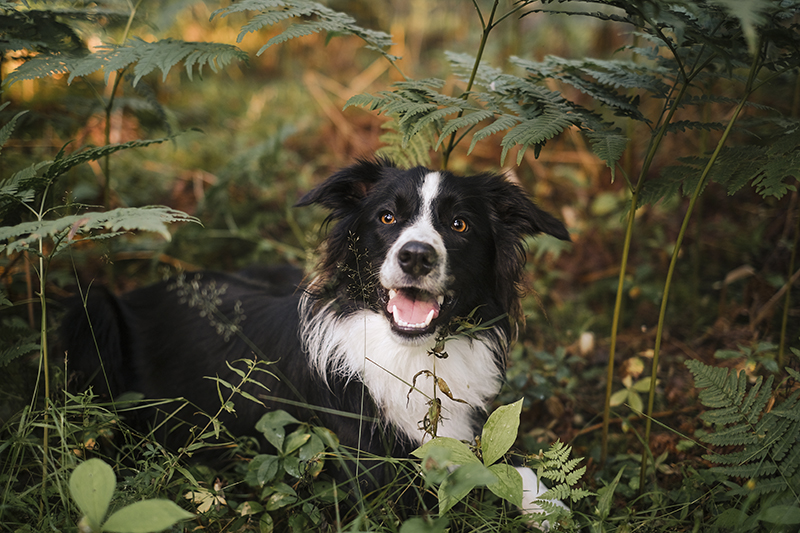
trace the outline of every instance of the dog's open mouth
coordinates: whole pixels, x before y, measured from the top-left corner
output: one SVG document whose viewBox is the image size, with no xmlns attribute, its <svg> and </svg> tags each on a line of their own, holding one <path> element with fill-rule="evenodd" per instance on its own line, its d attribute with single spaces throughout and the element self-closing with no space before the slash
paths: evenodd
<svg viewBox="0 0 800 533">
<path fill-rule="evenodd" d="M 412 334 L 425 333 L 429 330 L 433 321 L 438 317 L 444 300 L 444 295 L 436 295 L 417 288 L 398 288 L 388 290 L 388 298 L 386 310 L 391 317 L 394 328 L 404 333 Z"/>
</svg>

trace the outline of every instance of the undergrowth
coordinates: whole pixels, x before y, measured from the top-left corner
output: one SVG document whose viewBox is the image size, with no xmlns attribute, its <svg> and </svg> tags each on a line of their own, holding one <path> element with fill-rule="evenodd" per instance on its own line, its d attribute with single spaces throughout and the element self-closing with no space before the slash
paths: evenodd
<svg viewBox="0 0 800 533">
<path fill-rule="evenodd" d="M 527 452 L 518 458 L 554 484 L 547 496 L 570 502 L 572 515 L 543 503 L 553 529 L 626 532 L 632 530 L 795 531 L 800 523 L 800 398 L 790 315 L 797 243 L 796 202 L 789 207 L 781 243 L 783 275 L 772 274 L 770 300 L 748 316 L 754 343 L 717 351 L 716 367 L 690 357 L 686 364 L 699 390 L 703 427 L 670 427 L 654 410 L 667 404 L 664 367 L 682 358 L 663 354 L 671 287 L 704 194 L 715 187 L 732 196 L 752 188 L 757 212 L 796 194 L 800 148 L 796 107 L 763 94 L 796 87 L 800 57 L 799 2 L 778 0 L 520 2 L 465 2 L 476 25 L 474 52 L 438 51 L 438 72 L 415 79 L 395 51 L 392 35 L 361 26 L 359 2 L 347 2 L 341 11 L 307 0 L 247 0 L 214 10 L 196 2 L 168 2 L 156 7 L 112 1 L 88 5 L 16 1 L 0 5 L 3 102 L 0 106 L 0 248 L 3 286 L 0 290 L 0 366 L 6 375 L 0 419 L 0 527 L 9 531 L 74 530 L 135 531 L 135 519 L 120 529 L 112 518 L 166 498 L 193 515 L 178 528 L 241 531 L 511 531 L 537 527 L 545 515 L 520 516 L 520 484 L 506 460 L 514 441 Z M 105 405 L 90 393 L 68 393 L 69 362 L 49 344 L 59 310 L 53 296 L 85 291 L 85 256 L 110 255 L 88 278 L 127 279 L 113 258 L 137 253 L 180 271 L 188 265 L 166 255 L 175 232 L 205 241 L 220 256 L 259 255 L 310 264 L 315 215 L 293 215 L 284 190 L 307 187 L 312 171 L 301 161 L 312 149 L 292 151 L 294 125 L 278 124 L 256 142 L 238 140 L 236 155 L 207 142 L 231 161 L 219 167 L 220 182 L 205 185 L 203 172 L 192 173 L 193 186 L 205 194 L 199 218 L 170 206 L 128 204 L 143 188 L 134 181 L 150 172 L 141 153 L 165 149 L 169 160 L 197 151 L 200 129 L 229 130 L 188 107 L 179 112 L 165 103 L 173 86 L 188 94 L 231 82 L 213 80 L 269 60 L 273 50 L 294 46 L 284 69 L 297 67 L 301 38 L 319 34 L 316 53 L 326 57 L 329 38 L 358 42 L 392 73 L 393 85 L 350 95 L 343 104 L 384 115 L 379 153 L 402 163 L 454 167 L 488 149 L 500 164 L 532 165 L 565 137 L 582 138 L 610 177 L 593 207 L 610 198 L 609 219 L 622 220 L 608 314 L 609 339 L 602 352 L 605 370 L 585 360 L 599 349 L 581 344 L 545 349 L 524 335 L 512 353 L 508 384 L 480 439 L 470 443 L 435 438 L 408 458 L 359 457 L 365 466 L 387 464 L 398 471 L 397 483 L 355 506 L 325 472 L 328 467 L 355 458 L 329 430 L 296 421 L 280 410 L 265 414 L 256 429 L 277 451 L 262 455 L 255 440 L 228 436 L 217 415 L 241 402 L 258 400 L 241 392 L 264 362 L 246 362 L 236 369 L 242 383 L 219 382 L 220 409 L 182 450 L 169 450 L 125 425 L 145 407 L 176 413 L 175 401 L 124 397 Z M 519 28 L 529 21 L 587 20 L 625 35 L 610 57 L 560 57 L 527 50 L 515 57 L 499 44 L 505 28 Z M 606 389 L 589 413 L 602 418 L 599 452 L 587 445 L 588 460 L 571 457 L 572 444 L 559 443 L 552 428 L 572 414 L 576 424 L 590 425 L 569 409 L 592 383 Z M 645 346 L 620 369 L 614 367 L 625 311 L 643 292 L 658 311 Z M 245 316 L 217 316 L 212 293 L 198 294 L 188 276 L 180 275 L 173 285 L 221 335 L 236 335 Z M 672 231 L 646 235 L 663 260 L 663 274 L 654 261 L 632 271 L 629 258 L 648 217 L 664 213 L 681 223 Z M 174 15 L 186 9 L 204 14 L 215 41 L 176 38 Z M 71 101 L 53 117 L 24 109 L 30 87 Z M 555 423 L 517 439 L 521 416 L 542 399 Z M 785 298 L 775 345 L 757 338 L 780 296 Z M 115 125 L 133 115 L 147 138 L 115 139 Z M 421 513 L 407 517 L 395 501 L 409 491 L 420 500 Z M 653 422 L 679 444 L 664 450 L 650 432 Z M 545 239 L 531 243 L 537 257 L 562 253 Z M 202 452 L 227 458 L 225 468 L 193 460 Z M 539 299 L 524 302 L 529 315 L 549 317 Z M 439 413 L 432 402 L 426 425 L 435 436 Z M 673 455 L 703 449 L 702 459 L 675 461 Z M 69 127 L 68 122 L 97 119 L 98 129 Z M 589 308 L 577 330 L 598 319 Z M 217 95 L 208 113 L 231 103 Z M 639 446 L 615 447 L 632 433 Z M 167 522 L 148 522 L 144 528 L 168 527 Z M 593 429 L 572 433 L 576 443 Z M 175 511 L 170 524 L 189 515 Z M 259 106 L 255 97 L 243 114 Z M 264 42 L 249 50 L 248 39 Z"/>
</svg>

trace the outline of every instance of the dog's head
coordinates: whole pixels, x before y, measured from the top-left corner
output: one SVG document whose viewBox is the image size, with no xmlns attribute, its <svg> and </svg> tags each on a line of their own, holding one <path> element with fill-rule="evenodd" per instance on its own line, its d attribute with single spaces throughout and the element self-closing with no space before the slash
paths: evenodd
<svg viewBox="0 0 800 533">
<path fill-rule="evenodd" d="M 403 171 L 385 162 L 363 161 L 335 174 L 300 200 L 298 206 L 319 204 L 331 210 L 327 221 L 337 221 L 326 240 L 319 278 L 314 288 L 322 299 L 346 297 L 354 309 L 367 306 L 384 314 L 396 335 L 409 342 L 420 342 L 439 332 L 456 317 L 465 317 L 475 310 L 477 319 L 484 321 L 519 310 L 519 290 L 525 260 L 524 237 L 545 232 L 568 241 L 570 236 L 562 223 L 533 204 L 521 188 L 496 175 L 461 176 L 420 167 Z M 345 304 L 341 312 L 349 312 Z"/>
</svg>

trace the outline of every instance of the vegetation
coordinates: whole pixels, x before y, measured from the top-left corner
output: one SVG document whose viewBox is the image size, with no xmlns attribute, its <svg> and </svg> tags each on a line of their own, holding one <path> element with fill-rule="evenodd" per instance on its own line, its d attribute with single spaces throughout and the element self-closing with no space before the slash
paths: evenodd
<svg viewBox="0 0 800 533">
<path fill-rule="evenodd" d="M 304 0 L 246 0 L 223 6 L 212 2 L 173 0 L 153 6 L 119 0 L 90 3 L 13 1 L 0 4 L 0 149 L 0 369 L 0 528 L 13 531 L 88 530 L 126 531 L 114 522 L 144 502 L 166 511 L 166 520 L 131 524 L 132 532 L 173 526 L 221 531 L 514 531 L 539 524 L 514 512 L 520 490 L 504 459 L 510 448 L 552 484 L 552 494 L 571 502 L 572 516 L 544 506 L 554 530 L 796 531 L 800 522 L 800 413 L 796 247 L 800 233 L 797 182 L 800 172 L 800 3 L 790 0 L 661 0 L 363 2 L 351 0 L 326 5 Z M 173 410 L 171 402 L 124 397 L 103 405 L 90 392 L 69 393 L 70 360 L 51 345 L 63 298 L 102 282 L 122 291 L 171 274 L 190 292 L 189 271 L 202 267 L 232 270 L 260 262 L 313 266 L 323 213 L 290 209 L 300 194 L 333 169 L 375 151 L 406 165 L 424 164 L 465 173 L 505 167 L 545 208 L 559 212 L 574 234 L 571 247 L 543 237 L 529 242 L 531 290 L 523 303 L 528 320 L 512 350 L 507 384 L 479 444 L 435 439 L 408 459 L 358 457 L 365 466 L 383 463 L 411 474 L 350 512 L 341 489 L 325 476 L 325 465 L 353 458 L 332 433 L 276 412 L 265 415 L 257 428 L 278 452 L 266 456 L 247 438 L 211 444 L 226 434 L 213 412 L 190 446 L 172 451 L 126 427 L 126 418 L 145 405 Z M 436 506 L 409 518 L 393 506 L 400 494 L 435 493 Z M 235 333 L 236 317 L 214 316 L 213 293 L 195 297 L 221 336 Z M 219 381 L 220 412 L 246 400 L 238 384 Z M 228 459 L 219 467 L 191 461 L 193 454 L 211 448 Z M 238 370 L 243 383 L 269 367 L 251 360 Z M 433 404 L 427 425 L 435 430 L 438 413 Z"/>
</svg>

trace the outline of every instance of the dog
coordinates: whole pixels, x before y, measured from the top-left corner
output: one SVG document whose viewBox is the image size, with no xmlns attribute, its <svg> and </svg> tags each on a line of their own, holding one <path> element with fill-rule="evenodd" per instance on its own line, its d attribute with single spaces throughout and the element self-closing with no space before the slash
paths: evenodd
<svg viewBox="0 0 800 533">
<path fill-rule="evenodd" d="M 61 329 L 71 369 L 86 378 L 97 393 L 114 396 L 136 390 L 148 398 L 187 398 L 193 405 L 183 416 L 190 425 L 206 420 L 194 414 L 197 409 L 214 414 L 219 408 L 217 384 L 205 375 L 236 383 L 240 380 L 227 364 L 256 356 L 272 363 L 257 378 L 264 387 L 245 385 L 242 389 L 264 403 L 237 401 L 234 413 L 223 413 L 222 422 L 235 435 L 250 435 L 265 409 L 283 409 L 299 420 L 312 420 L 332 430 L 344 445 L 376 456 L 406 457 L 434 434 L 472 442 L 481 429 L 487 406 L 501 389 L 508 348 L 521 312 L 520 294 L 525 260 L 525 237 L 543 233 L 568 241 L 569 235 L 562 222 L 535 206 L 520 187 L 495 174 L 461 176 L 420 167 L 404 170 L 382 160 L 363 160 L 336 173 L 301 198 L 296 206 L 320 205 L 330 211 L 326 223 L 331 228 L 322 245 L 320 267 L 307 282 L 293 269 L 257 269 L 238 274 L 211 273 L 188 274 L 115 297 L 105 289 L 91 288 L 84 303 L 68 311 Z M 521 471 L 528 504 L 542 492 L 532 471 Z M 433 422 L 428 415 L 433 397 L 438 399 L 440 417 Z M 172 432 L 164 440 L 180 446 L 180 432 Z M 466 324 L 473 329 L 458 336 L 456 326 Z"/>
</svg>

